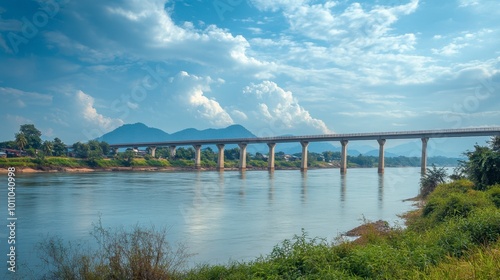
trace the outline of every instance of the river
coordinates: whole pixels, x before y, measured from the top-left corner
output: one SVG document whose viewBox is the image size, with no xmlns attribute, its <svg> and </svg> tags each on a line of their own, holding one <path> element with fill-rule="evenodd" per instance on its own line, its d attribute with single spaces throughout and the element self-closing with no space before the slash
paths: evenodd
<svg viewBox="0 0 500 280">
<path fill-rule="evenodd" d="M 300 233 L 302 228 L 312 237 L 321 237 L 331 241 L 341 233 L 361 224 L 363 219 L 375 221 L 380 219 L 387 220 L 392 224 L 401 223 L 397 216 L 413 208 L 412 202 L 402 202 L 418 194 L 420 176 L 418 168 L 387 168 L 384 175 L 377 174 L 377 169 L 349 169 L 347 175 L 340 175 L 338 169 L 319 169 L 302 172 L 295 170 L 259 171 L 135 172 L 49 173 L 17 174 L 16 198 L 16 259 L 19 273 L 38 272 L 40 263 L 36 245 L 48 236 L 57 236 L 66 241 L 78 242 L 92 239 L 89 233 L 100 218 L 104 227 L 116 228 L 121 227 L 130 228 L 136 225 L 147 227 L 166 228 L 169 241 L 174 245 L 181 241 L 194 256 L 190 258 L 189 267 L 201 263 L 226 263 L 230 260 L 252 260 L 261 255 L 269 254 L 275 245 Z M 9 233 L 7 226 L 0 230 L 1 254 L 6 261 L 8 252 L 7 241 Z M 7 225 L 7 183 L 0 192 L 3 221 Z"/>
</svg>

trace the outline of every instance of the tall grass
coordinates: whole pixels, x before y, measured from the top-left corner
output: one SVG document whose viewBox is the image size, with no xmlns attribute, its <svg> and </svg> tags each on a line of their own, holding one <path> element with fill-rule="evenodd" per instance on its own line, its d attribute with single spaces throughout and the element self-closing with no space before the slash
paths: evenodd
<svg viewBox="0 0 500 280">
<path fill-rule="evenodd" d="M 189 256 L 184 246 L 180 245 L 175 249 L 168 243 L 166 230 L 157 230 L 153 227 L 147 228 L 134 227 L 130 232 L 120 229 L 111 230 L 103 227 L 100 222 L 94 226 L 92 234 L 98 245 L 98 250 L 93 250 L 88 246 L 78 244 L 64 243 L 61 239 L 54 237 L 48 239 L 38 245 L 43 261 L 50 270 L 41 278 L 46 279 L 87 279 L 91 280 L 104 279 L 149 279 L 153 280 L 174 279 L 184 268 Z"/>
</svg>

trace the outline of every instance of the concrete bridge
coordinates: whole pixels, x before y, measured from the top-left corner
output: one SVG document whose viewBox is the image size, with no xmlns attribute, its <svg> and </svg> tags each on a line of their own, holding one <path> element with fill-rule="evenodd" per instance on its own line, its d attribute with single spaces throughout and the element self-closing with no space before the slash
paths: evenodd
<svg viewBox="0 0 500 280">
<path fill-rule="evenodd" d="M 364 140 L 376 140 L 379 145 L 379 156 L 378 173 L 384 173 L 384 147 L 386 140 L 393 139 L 421 139 L 422 143 L 421 158 L 421 173 L 425 174 L 427 163 L 427 143 L 430 138 L 466 137 L 483 136 L 493 136 L 500 135 L 500 127 L 489 127 L 485 128 L 475 128 L 453 129 L 431 130 L 391 132 L 365 133 L 335 134 L 292 136 L 221 139 L 191 140 L 135 143 L 109 144 L 112 149 L 125 148 L 148 147 L 152 156 L 154 156 L 157 147 L 169 147 L 172 155 L 175 155 L 175 150 L 177 146 L 185 146 L 192 145 L 195 150 L 195 168 L 201 168 L 201 147 L 204 145 L 216 145 L 218 149 L 218 153 L 217 170 L 224 170 L 224 147 L 228 144 L 237 144 L 240 149 L 239 169 L 246 170 L 246 149 L 248 144 L 266 143 L 269 148 L 268 169 L 273 170 L 275 167 L 275 148 L 278 143 L 300 142 L 302 148 L 301 171 L 307 170 L 308 156 L 307 158 L 309 142 L 324 142 L 339 141 L 342 147 L 341 154 L 340 172 L 343 174 L 347 172 L 347 148 L 349 141 Z"/>
</svg>

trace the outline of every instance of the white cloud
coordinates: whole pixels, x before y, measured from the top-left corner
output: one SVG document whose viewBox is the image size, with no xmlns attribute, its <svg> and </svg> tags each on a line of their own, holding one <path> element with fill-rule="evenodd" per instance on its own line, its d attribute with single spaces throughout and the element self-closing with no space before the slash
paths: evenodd
<svg viewBox="0 0 500 280">
<path fill-rule="evenodd" d="M 475 6 L 479 4 L 479 1 L 477 0 L 458 0 L 459 4 L 459 7 L 464 7 Z"/>
<path fill-rule="evenodd" d="M 468 46 L 466 43 L 462 44 L 451 43 L 447 45 L 440 49 L 432 49 L 432 52 L 435 54 L 449 56 L 454 55 L 459 53 L 459 50 Z"/>
<path fill-rule="evenodd" d="M 94 106 L 94 102 L 95 102 L 93 97 L 84 93 L 84 92 L 80 90 L 75 93 L 75 99 L 77 103 L 77 107 L 81 110 L 78 112 L 83 118 L 87 123 L 98 126 L 101 130 L 105 131 L 109 131 L 125 123 L 120 119 L 116 119 L 110 118 L 98 113 Z"/>
<path fill-rule="evenodd" d="M 213 98 L 206 97 L 206 93 L 210 93 L 212 84 L 221 84 L 225 82 L 222 79 L 214 80 L 209 76 L 203 77 L 190 74 L 184 71 L 182 71 L 174 77 L 170 79 L 170 81 L 176 89 L 175 95 L 177 96 L 174 98 L 186 106 L 191 113 L 195 113 L 195 117 L 205 121 L 212 125 L 219 127 L 224 127 L 235 123 L 231 117 L 221 105 Z"/>
<path fill-rule="evenodd" d="M 234 110 L 231 111 L 231 116 L 232 114 L 233 118 L 235 118 L 240 121 L 244 121 L 248 120 L 248 116 L 243 112 L 239 110 L 234 109 Z"/>
<path fill-rule="evenodd" d="M 484 39 L 489 37 L 493 30 L 489 29 L 481 29 L 480 31 L 474 32 L 465 31 L 461 33 L 461 36 L 458 36 L 452 39 L 451 42 L 440 49 L 433 48 L 432 50 L 433 54 L 448 56 L 459 54 L 461 49 L 468 48 L 466 47 L 477 45 L 482 42 Z"/>
<path fill-rule="evenodd" d="M 324 133 L 333 133 L 322 120 L 313 118 L 307 110 L 301 106 L 290 91 L 286 91 L 278 86 L 277 84 L 271 81 L 265 81 L 259 84 L 252 84 L 244 89 L 244 94 L 252 98 L 247 102 L 248 109 L 253 110 L 253 117 L 267 123 L 272 122 L 277 129 L 285 131 L 298 130 L 306 130 Z M 251 108 L 249 103 L 257 103 L 255 107 Z"/>
<path fill-rule="evenodd" d="M 18 108 L 23 108 L 31 106 L 46 106 L 51 105 L 53 97 L 51 95 L 34 92 L 29 92 L 20 90 L 14 88 L 0 87 L 0 97 L 4 106 L 8 105 L 9 106 L 14 106 Z M 35 109 L 34 107 L 30 109 Z"/>
</svg>

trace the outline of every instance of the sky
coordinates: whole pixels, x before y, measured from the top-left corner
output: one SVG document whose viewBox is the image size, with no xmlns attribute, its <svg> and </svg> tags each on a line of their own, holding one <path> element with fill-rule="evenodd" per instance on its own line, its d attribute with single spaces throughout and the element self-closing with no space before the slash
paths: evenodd
<svg viewBox="0 0 500 280">
<path fill-rule="evenodd" d="M 124 124 L 140 122 L 171 133 L 187 128 L 206 129 L 241 124 L 258 136 L 265 136 L 417 130 L 500 126 L 500 2 L 496 0 L 455 0 L 433 1 L 406 0 L 334 1 L 299 0 L 176 0 L 85 1 L 67 0 L 6 1 L 0 0 L 0 141 L 12 140 L 22 124 L 34 123 L 46 139 L 61 138 L 66 144 L 93 139 Z"/>
</svg>

